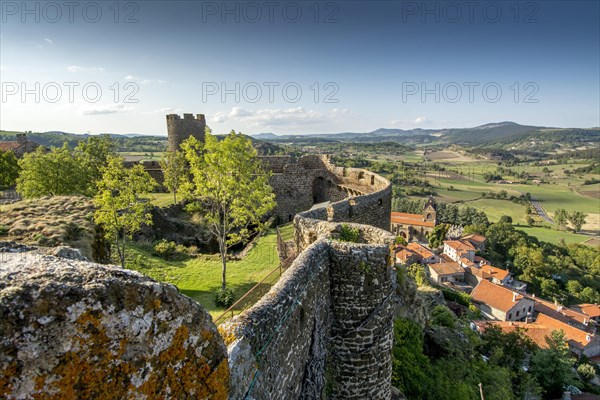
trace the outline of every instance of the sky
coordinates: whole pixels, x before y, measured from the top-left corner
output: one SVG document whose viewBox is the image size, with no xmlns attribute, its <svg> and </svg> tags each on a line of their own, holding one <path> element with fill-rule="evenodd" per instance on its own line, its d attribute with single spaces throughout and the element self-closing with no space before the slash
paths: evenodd
<svg viewBox="0 0 600 400">
<path fill-rule="evenodd" d="M 165 114 L 203 113 L 214 133 L 226 133 L 232 129 L 249 134 L 269 132 L 280 134 L 367 132 L 380 128 L 430 128 L 470 127 L 492 122 L 513 121 L 523 124 L 559 127 L 600 127 L 600 1 L 268 1 L 261 1 L 97 1 L 1 2 L 0 49 L 0 130 L 63 131 L 77 133 L 136 133 L 166 135 Z"/>
</svg>

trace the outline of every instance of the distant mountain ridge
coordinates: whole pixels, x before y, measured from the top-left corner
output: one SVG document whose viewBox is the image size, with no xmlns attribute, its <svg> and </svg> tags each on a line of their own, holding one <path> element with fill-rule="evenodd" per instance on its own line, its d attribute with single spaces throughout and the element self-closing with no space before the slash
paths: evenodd
<svg viewBox="0 0 600 400">
<path fill-rule="evenodd" d="M 370 132 L 350 132 L 323 134 L 285 135 L 277 135 L 272 133 L 253 135 L 263 140 L 282 141 L 306 140 L 310 138 L 321 140 L 354 141 L 371 142 L 394 141 L 411 138 L 421 141 L 428 136 L 431 141 L 439 143 L 477 145 L 482 145 L 488 143 L 509 143 L 515 140 L 520 140 L 530 136 L 543 138 L 544 135 L 555 134 L 559 132 L 566 134 L 575 134 L 579 136 L 589 134 L 592 141 L 597 141 L 600 134 L 600 128 L 563 128 L 523 125 L 510 121 L 500 121 L 469 128 L 453 128 L 431 129 L 416 128 L 407 130 L 401 129 L 380 128 Z"/>
</svg>

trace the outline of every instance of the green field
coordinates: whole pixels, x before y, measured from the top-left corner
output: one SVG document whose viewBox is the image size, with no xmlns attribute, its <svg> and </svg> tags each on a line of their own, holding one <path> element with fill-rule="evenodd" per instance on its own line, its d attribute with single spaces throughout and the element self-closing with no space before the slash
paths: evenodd
<svg viewBox="0 0 600 400">
<path fill-rule="evenodd" d="M 428 171 L 427 178 L 438 200 L 442 202 L 464 204 L 485 212 L 492 223 L 498 221 L 503 214 L 511 216 L 515 224 L 526 225 L 526 206 L 506 200 L 481 198 L 483 192 L 498 192 L 505 190 L 509 196 L 519 196 L 528 192 L 537 200 L 551 218 L 557 209 L 562 208 L 569 212 L 582 211 L 588 214 L 584 231 L 598 234 L 600 230 L 600 184 L 584 185 L 585 179 L 598 178 L 597 174 L 568 175 L 564 173 L 565 168 L 570 170 L 588 165 L 584 163 L 573 163 L 547 166 L 549 172 L 544 172 L 545 166 L 536 166 L 527 164 L 515 165 L 509 167 L 517 172 L 525 170 L 535 178 L 547 180 L 551 183 L 537 184 L 533 183 L 527 184 L 501 184 L 485 181 L 483 174 L 487 172 L 495 172 L 498 165 L 490 160 L 476 160 L 455 152 L 445 151 L 428 154 L 436 163 L 441 165 L 447 170 L 444 172 Z M 529 233 L 543 240 L 557 244 L 562 237 L 567 243 L 584 241 L 590 236 L 578 235 L 570 232 L 546 229 L 541 227 L 526 227 Z M 519 180 L 515 177 L 503 173 L 503 178 L 515 182 Z M 413 195 L 412 199 L 420 199 Z"/>
<path fill-rule="evenodd" d="M 195 300 L 208 310 L 214 319 L 225 310 L 214 305 L 215 292 L 221 288 L 221 261 L 218 255 L 205 255 L 185 261 L 166 261 L 153 255 L 137 246 L 131 246 L 129 250 L 128 259 L 133 260 L 138 256 L 144 257 L 144 266 L 135 267 L 134 269 L 159 281 L 172 283 L 184 294 Z M 234 290 L 236 300 L 264 278 L 269 272 L 279 266 L 279 260 L 276 248 L 276 231 L 272 228 L 263 236 L 259 238 L 256 244 L 242 260 L 238 261 L 230 260 L 227 264 L 227 276 L 228 286 Z"/>
<path fill-rule="evenodd" d="M 581 243 L 591 238 L 587 236 L 570 232 L 554 230 L 555 229 L 548 229 L 541 227 L 534 227 L 524 226 L 520 226 L 516 226 L 516 228 L 525 232 L 529 235 L 533 236 L 538 238 L 538 240 L 547 242 L 555 244 L 560 244 L 560 239 L 563 239 L 567 244 L 572 243 Z"/>
</svg>

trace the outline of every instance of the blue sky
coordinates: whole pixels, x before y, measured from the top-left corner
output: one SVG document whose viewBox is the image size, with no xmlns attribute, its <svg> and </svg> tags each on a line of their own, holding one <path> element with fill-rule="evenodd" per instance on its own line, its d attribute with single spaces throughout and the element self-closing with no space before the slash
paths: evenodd
<svg viewBox="0 0 600 400">
<path fill-rule="evenodd" d="M 76 2 L 71 11 L 61 2 L 2 2 L 0 61 L 2 89 L 0 129 L 13 130 L 166 134 L 165 113 L 204 113 L 213 130 L 220 133 L 233 129 L 247 133 L 271 132 L 284 134 L 370 131 L 379 128 L 425 128 L 464 127 L 509 120 L 525 124 L 565 127 L 600 126 L 600 1 L 478 1 L 466 2 L 430 1 L 305 1 L 291 2 L 270 1 L 246 2 L 139 1 L 135 2 Z"/>
</svg>

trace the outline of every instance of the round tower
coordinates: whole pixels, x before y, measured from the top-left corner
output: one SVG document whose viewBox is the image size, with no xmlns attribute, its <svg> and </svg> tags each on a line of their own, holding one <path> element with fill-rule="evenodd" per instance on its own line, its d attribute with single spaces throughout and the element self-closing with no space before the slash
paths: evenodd
<svg viewBox="0 0 600 400">
<path fill-rule="evenodd" d="M 204 114 L 197 114 L 195 118 L 192 114 L 186 113 L 188 114 L 183 114 L 183 118 L 176 114 L 172 114 L 166 115 L 168 138 L 168 147 L 169 151 L 174 151 L 179 150 L 182 142 L 191 136 L 193 136 L 201 142 L 204 142 L 205 136 L 206 121 Z"/>
</svg>

